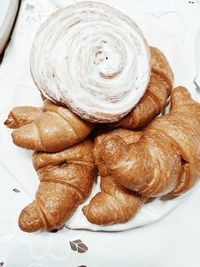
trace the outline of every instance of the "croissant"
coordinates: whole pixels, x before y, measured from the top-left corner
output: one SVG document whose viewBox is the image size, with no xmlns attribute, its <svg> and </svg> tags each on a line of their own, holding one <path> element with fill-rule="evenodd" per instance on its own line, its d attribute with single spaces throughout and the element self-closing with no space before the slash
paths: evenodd
<svg viewBox="0 0 200 267">
<path fill-rule="evenodd" d="M 31 107 L 20 107 L 16 108 L 11 111 L 5 124 L 9 127 L 14 127 L 23 126 L 18 129 L 14 130 L 12 134 L 13 142 L 17 145 L 26 149 L 39 150 L 47 152 L 56 152 L 61 151 L 83 140 L 93 129 L 94 125 L 90 123 L 83 120 L 76 115 L 72 113 L 69 109 L 59 106 L 48 100 L 44 100 L 44 106 L 43 110 Z"/>
<path fill-rule="evenodd" d="M 102 3 L 88 1 L 69 6 L 59 10 L 51 16 L 40 28 L 35 38 L 31 52 L 30 68 L 33 79 L 37 87 L 43 95 L 49 99 L 67 106 L 82 118 L 94 122 L 99 122 L 104 123 L 117 121 L 130 112 L 139 101 L 146 91 L 149 82 L 151 69 L 150 62 L 150 54 L 149 47 L 141 31 L 135 23 L 128 17 L 114 8 Z"/>
<path fill-rule="evenodd" d="M 117 183 L 113 177 L 109 175 L 105 163 L 103 162 L 99 152 L 99 148 L 101 144 L 102 139 L 106 136 L 114 135 L 118 135 L 128 144 L 133 142 L 137 142 L 141 136 L 140 132 L 133 133 L 127 130 L 123 129 L 117 129 L 117 130 L 98 136 L 95 141 L 94 152 L 94 159 L 99 171 L 99 175 L 101 176 L 101 185 L 100 183 L 101 192 L 97 193 L 92 199 L 88 205 L 84 206 L 83 212 L 88 220 L 92 223 L 100 225 L 107 225 L 126 222 L 132 218 L 143 205 L 146 199 L 136 194 Z"/>
<path fill-rule="evenodd" d="M 32 232 L 39 230 L 51 230 L 61 228 L 64 224 L 73 214 L 77 208 L 89 195 L 92 187 L 95 176 L 95 167 L 92 153 L 93 149 L 93 142 L 86 140 L 61 152 L 53 153 L 35 152 L 33 156 L 33 163 L 40 179 L 40 184 L 34 201 L 23 209 L 19 217 L 19 226 L 23 231 Z"/>
<path fill-rule="evenodd" d="M 143 131 L 142 136 L 138 142 L 127 144 L 124 141 L 119 135 L 108 136 L 103 139 L 101 145 L 101 155 L 109 172 L 115 179 L 119 183 L 129 189 L 136 191 L 141 194 L 148 197 L 153 196 L 160 196 L 169 193 L 173 195 L 179 195 L 190 189 L 197 181 L 200 175 L 200 104 L 193 100 L 185 87 L 179 87 L 173 90 L 172 97 L 172 105 L 171 112 L 164 116 L 157 118 Z"/>
<path fill-rule="evenodd" d="M 166 107 L 168 98 L 170 96 L 173 85 L 173 73 L 167 60 L 163 53 L 159 49 L 154 47 L 150 47 L 151 57 L 151 65 L 152 65 L 150 81 L 147 90 L 142 98 L 132 111 L 121 120 L 115 124 L 111 124 L 111 126 L 118 126 L 132 129 L 144 126 L 149 122 L 155 117 Z"/>
</svg>

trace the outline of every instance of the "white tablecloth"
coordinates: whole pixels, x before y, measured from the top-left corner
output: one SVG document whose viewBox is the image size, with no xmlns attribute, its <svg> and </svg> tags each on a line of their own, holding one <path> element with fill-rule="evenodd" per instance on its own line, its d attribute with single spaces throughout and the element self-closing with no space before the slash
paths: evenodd
<svg viewBox="0 0 200 267">
<path fill-rule="evenodd" d="M 193 267 L 200 266 L 200 231 L 199 227 L 200 219 L 199 205 L 200 201 L 200 193 L 199 186 L 195 188 L 181 205 L 160 221 L 150 225 L 127 231 L 115 233 L 95 232 L 64 229 L 56 233 L 41 233 L 27 234 L 20 231 L 17 225 L 18 214 L 31 198 L 32 192 L 31 188 L 35 188 L 37 179 L 30 184 L 19 184 L 19 179 L 14 182 L 13 168 L 14 162 L 17 158 L 10 156 L 5 165 L 4 160 L 0 160 L 0 179 L 1 183 L 0 192 L 0 211 L 1 215 L 0 226 L 0 266 L 38 267 L 65 266 L 76 267 L 81 266 L 94 267 L 98 266 L 155 267 Z M 25 46 L 20 61 L 21 66 L 28 66 L 29 59 L 26 55 L 30 52 L 25 47 L 30 47 L 34 34 L 40 24 L 55 8 L 79 1 L 53 0 L 24 0 L 19 14 L 18 23 L 24 27 L 16 27 L 13 37 L 19 41 L 12 42 L 7 50 L 3 67 L 6 71 L 0 80 L 0 86 L 2 94 L 0 121 L 1 125 L 6 116 L 5 112 L 13 107 L 13 102 L 19 104 L 39 104 L 32 96 L 33 92 L 38 93 L 30 83 L 30 74 L 28 68 L 24 70 L 26 73 L 21 74 L 19 64 L 19 57 L 14 57 L 12 52 L 20 46 Z M 196 61 L 195 52 L 195 43 L 196 33 L 200 27 L 199 15 L 200 11 L 200 1 L 154 1 L 143 0 L 137 1 L 108 0 L 103 2 L 109 3 L 131 16 L 135 15 L 136 20 L 140 20 L 136 13 L 147 13 L 158 19 L 162 16 L 162 20 L 170 17 L 174 20 L 173 13 L 178 11 L 180 15 L 179 19 L 175 19 L 175 24 L 170 26 L 181 30 L 177 32 L 177 38 L 182 38 L 181 35 L 186 31 L 184 42 L 189 55 L 184 55 L 188 61 L 188 66 L 187 73 L 176 72 L 176 82 L 190 86 L 192 93 L 195 97 L 195 88 L 192 83 L 192 79 L 195 74 Z M 83 254 L 71 249 L 69 241 L 80 240 L 89 248 Z M 5 84 L 17 80 L 15 85 L 16 98 L 14 102 L 10 96 Z M 24 173 L 24 168 L 17 163 L 14 171 L 28 177 L 28 173 Z M 24 163 L 31 166 L 30 153 L 24 151 Z M 182 61 L 177 55 L 170 59 L 174 64 Z M 21 98 L 20 91 L 23 85 L 26 93 Z M 5 139 L 0 135 L 0 143 L 3 148 Z M 162 30 L 170 33 L 169 26 Z M 12 147 L 14 153 L 20 148 Z M 23 44 L 24 40 L 24 34 L 26 34 L 26 44 Z M 163 38 L 163 46 L 163 50 L 166 45 Z M 186 65 L 187 60 L 184 59 L 182 63 Z M 32 30 L 28 31 L 30 25 Z M 16 69 L 12 67 L 16 65 Z"/>
</svg>

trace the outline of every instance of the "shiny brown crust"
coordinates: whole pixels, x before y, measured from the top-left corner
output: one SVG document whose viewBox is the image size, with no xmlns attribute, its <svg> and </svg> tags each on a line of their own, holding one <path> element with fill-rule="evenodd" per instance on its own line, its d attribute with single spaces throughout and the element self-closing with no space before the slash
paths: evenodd
<svg viewBox="0 0 200 267">
<path fill-rule="evenodd" d="M 128 130 L 123 129 L 119 129 L 112 132 L 98 136 L 95 141 L 94 152 L 95 164 L 97 165 L 101 179 L 100 185 L 101 191 L 94 196 L 88 205 L 83 208 L 83 212 L 86 217 L 91 223 L 101 225 L 108 225 L 127 222 L 129 220 L 134 217 L 137 212 L 143 205 L 146 199 L 143 197 L 136 194 L 117 183 L 115 179 L 108 173 L 106 166 L 101 157 L 99 150 L 102 141 L 104 137 L 112 135 L 118 135 L 128 144 L 133 142 L 137 142 L 141 136 L 141 132 L 136 133 L 134 134 Z"/>
<path fill-rule="evenodd" d="M 42 112 L 42 108 L 40 108 L 29 106 L 20 106 L 12 109 L 9 114 L 7 119 L 4 123 L 8 128 L 15 129 L 25 125 L 33 122 L 36 118 L 40 116 Z"/>
<path fill-rule="evenodd" d="M 148 123 L 160 113 L 161 113 L 167 104 L 168 97 L 170 96 L 173 85 L 173 73 L 167 60 L 163 53 L 159 49 L 154 47 L 150 47 L 151 57 L 151 65 L 152 65 L 150 82 L 146 92 L 140 101 L 132 111 L 120 121 L 109 126 L 116 126 L 133 129 L 138 128 L 144 126 Z"/>
<path fill-rule="evenodd" d="M 33 163 L 40 180 L 40 184 L 33 202 L 23 209 L 19 217 L 19 226 L 23 231 L 30 232 L 34 232 L 40 230 L 52 230 L 61 228 L 64 224 L 73 214 L 79 205 L 87 198 L 91 191 L 94 179 L 96 175 L 93 157 L 93 144 L 89 139 L 61 152 L 53 153 L 35 152 L 33 156 Z"/>
<path fill-rule="evenodd" d="M 103 138 L 101 145 L 101 155 L 105 163 L 109 173 L 115 178 L 117 182 L 129 189 L 136 191 L 141 194 L 148 197 L 153 196 L 160 196 L 169 193 L 176 195 L 182 194 L 188 190 L 196 183 L 199 178 L 200 168 L 200 104 L 193 100 L 185 87 L 177 87 L 172 94 L 172 108 L 170 113 L 156 119 L 144 130 L 141 138 L 138 142 L 127 145 L 121 137 L 115 135 Z"/>
<path fill-rule="evenodd" d="M 44 106 L 43 110 L 32 107 L 17 107 L 11 111 L 5 124 L 9 127 L 15 128 L 20 127 L 13 131 L 12 135 L 13 141 L 16 145 L 26 149 L 37 150 L 48 152 L 56 152 L 61 151 L 83 140 L 92 130 L 95 125 L 85 121 L 80 118 L 68 109 L 57 105 L 50 101 L 46 99 L 44 102 Z"/>
</svg>

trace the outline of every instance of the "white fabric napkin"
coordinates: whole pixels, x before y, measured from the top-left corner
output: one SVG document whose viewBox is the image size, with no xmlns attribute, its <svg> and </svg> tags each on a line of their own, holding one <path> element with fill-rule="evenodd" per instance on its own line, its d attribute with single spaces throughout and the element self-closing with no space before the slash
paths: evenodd
<svg viewBox="0 0 200 267">
<path fill-rule="evenodd" d="M 148 11 L 139 3 L 135 4 L 136 9 L 130 9 L 130 1 L 102 1 L 119 8 L 133 18 L 143 31 L 149 45 L 156 46 L 164 52 L 168 59 L 174 72 L 175 80 L 175 86 L 180 85 L 186 86 L 194 97 L 197 96 L 193 82 L 195 74 L 195 43 L 198 27 L 193 25 L 181 9 L 177 10 L 173 5 L 169 11 L 158 6 L 155 10 L 149 8 Z M 12 108 L 19 105 L 41 105 L 40 95 L 31 78 L 29 68 L 29 55 L 34 36 L 41 23 L 54 11 L 61 6 L 66 5 L 65 1 L 54 0 L 50 1 L 45 0 L 43 1 L 27 1 L 22 6 L 21 15 L 18 20 L 11 42 L 7 50 L 2 64 L 0 67 L 0 85 L 3 93 L 0 99 L 0 121 L 1 125 Z M 13 181 L 23 194 L 23 200 L 19 203 L 28 204 L 33 198 L 38 185 L 38 180 L 37 175 L 32 166 L 31 156 L 32 152 L 16 147 L 11 140 L 10 131 L 6 127 L 0 126 L 0 164 L 4 171 L 8 173 Z M 160 219 L 172 210 L 189 198 L 194 191 L 199 190 L 199 184 L 194 188 L 185 194 L 172 200 L 161 200 L 157 198 L 143 207 L 134 218 L 127 223 L 109 226 L 99 226 L 90 224 L 84 216 L 81 209 L 99 190 L 99 183 L 95 184 L 91 195 L 85 203 L 79 207 L 76 213 L 66 224 L 67 227 L 74 229 L 87 229 L 95 231 L 122 231 L 151 223 Z M 7 199 L 6 193 L 0 197 Z M 68 1 L 70 4 L 77 1 Z M 22 204 L 18 205 L 22 208 Z"/>
</svg>

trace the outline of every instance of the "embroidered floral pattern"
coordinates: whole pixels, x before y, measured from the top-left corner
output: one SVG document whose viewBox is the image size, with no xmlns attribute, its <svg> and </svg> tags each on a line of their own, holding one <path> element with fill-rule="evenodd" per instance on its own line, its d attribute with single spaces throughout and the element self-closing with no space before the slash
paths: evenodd
<svg viewBox="0 0 200 267">
<path fill-rule="evenodd" d="M 88 249 L 88 248 L 79 238 L 78 240 L 70 241 L 69 241 L 71 248 L 73 251 L 77 251 L 79 253 L 85 253 Z"/>
</svg>

